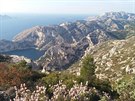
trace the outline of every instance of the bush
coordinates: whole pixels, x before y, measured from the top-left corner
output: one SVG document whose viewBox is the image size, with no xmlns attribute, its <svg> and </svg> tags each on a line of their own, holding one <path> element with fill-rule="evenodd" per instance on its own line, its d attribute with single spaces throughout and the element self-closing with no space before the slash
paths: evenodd
<svg viewBox="0 0 135 101">
<path fill-rule="evenodd" d="M 80 73 L 82 78 L 86 81 L 92 82 L 93 80 L 94 78 L 95 80 L 95 71 L 96 67 L 94 61 L 94 59 L 89 55 L 87 55 L 82 61 L 82 65 Z"/>
<path fill-rule="evenodd" d="M 6 89 L 12 86 L 18 86 L 22 83 L 25 83 L 31 86 L 32 84 L 34 87 L 34 83 L 35 83 L 44 76 L 46 76 L 36 71 L 33 71 L 26 67 L 22 67 L 27 65 L 25 65 L 25 62 L 23 62 L 19 64 L 12 64 L 14 65 L 4 63 L 0 63 L 0 85 L 2 89 Z"/>
<path fill-rule="evenodd" d="M 3 67 L 0 67 L 0 83 L 1 87 L 5 88 L 17 85 L 19 85 L 24 82 L 25 82 L 25 80 L 26 78 L 31 76 L 32 74 L 33 73 L 29 70 L 19 70 L 18 68 L 14 67 L 10 67 L 3 65 Z"/>
<path fill-rule="evenodd" d="M 109 80 L 101 80 L 96 78 L 93 82 L 92 85 L 94 87 L 100 91 L 101 93 L 104 92 L 108 93 L 110 95 L 111 99 L 115 99 L 119 97 L 119 95 L 116 91 L 112 89 L 111 82 L 110 84 Z"/>
<path fill-rule="evenodd" d="M 58 83 L 59 79 L 59 74 L 56 72 L 52 72 L 54 73 L 51 73 L 45 77 L 43 77 L 41 81 L 43 82 L 45 86 L 54 85 Z"/>
<path fill-rule="evenodd" d="M 120 96 L 119 97 L 120 100 L 125 101 L 135 101 L 135 76 L 134 78 L 135 75 L 131 76 L 129 75 L 125 75 L 127 76 L 123 76 L 123 78 L 117 82 L 117 84 L 116 89 Z"/>
<path fill-rule="evenodd" d="M 31 71 L 32 67 L 30 66 L 28 66 L 26 61 L 24 60 L 20 61 L 19 63 L 15 64 L 17 68 L 18 67 L 20 69 L 30 69 Z"/>
<path fill-rule="evenodd" d="M 109 81 L 107 80 L 105 80 L 95 79 L 93 83 L 92 84 L 92 85 L 101 91 L 103 91 L 109 93 L 111 92 L 112 88 Z"/>
</svg>

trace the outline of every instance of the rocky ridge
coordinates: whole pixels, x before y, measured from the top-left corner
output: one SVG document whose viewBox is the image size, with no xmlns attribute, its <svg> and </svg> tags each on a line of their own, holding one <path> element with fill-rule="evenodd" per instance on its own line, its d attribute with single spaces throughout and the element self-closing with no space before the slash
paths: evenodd
<svg viewBox="0 0 135 101">
<path fill-rule="evenodd" d="M 105 13 L 104 15 L 94 18 L 96 19 L 80 20 L 75 22 L 69 23 L 70 22 L 59 24 L 61 25 L 49 26 L 37 26 L 30 29 L 24 31 L 20 33 L 16 36 L 15 37 L 12 42 L 7 41 L 3 40 L 0 43 L 1 44 L 0 51 L 14 50 L 19 49 L 23 49 L 27 48 L 34 47 L 40 50 L 44 50 L 45 54 L 36 61 L 46 69 L 52 69 L 57 70 L 57 69 L 61 70 L 66 68 L 73 63 L 79 59 L 83 56 L 87 47 L 92 47 L 96 45 L 100 44 L 106 41 L 111 40 L 125 39 L 130 36 L 130 37 L 134 35 L 135 18 L 135 14 L 122 12 L 111 12 L 109 13 Z"/>
</svg>

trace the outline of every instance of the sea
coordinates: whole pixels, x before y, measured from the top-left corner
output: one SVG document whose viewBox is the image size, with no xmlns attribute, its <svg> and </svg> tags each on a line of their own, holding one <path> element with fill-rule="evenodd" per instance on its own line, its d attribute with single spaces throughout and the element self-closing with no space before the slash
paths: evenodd
<svg viewBox="0 0 135 101">
<path fill-rule="evenodd" d="M 38 25 L 39 26 L 45 26 L 56 25 L 60 24 L 64 22 L 75 22 L 77 20 L 81 20 L 85 19 L 90 16 L 94 16 L 94 14 L 89 14 L 83 15 L 77 14 L 73 15 L 75 14 L 5 14 L 7 15 L 11 18 L 9 19 L 0 19 L 0 40 L 4 39 L 7 40 L 12 40 L 16 35 L 25 30 L 33 27 Z M 41 51 L 39 51 L 35 49 L 31 48 L 32 49 L 18 50 L 7 52 L 4 54 L 15 55 L 24 56 L 34 60 L 38 59 L 39 57 L 43 55 L 43 52 Z"/>
</svg>

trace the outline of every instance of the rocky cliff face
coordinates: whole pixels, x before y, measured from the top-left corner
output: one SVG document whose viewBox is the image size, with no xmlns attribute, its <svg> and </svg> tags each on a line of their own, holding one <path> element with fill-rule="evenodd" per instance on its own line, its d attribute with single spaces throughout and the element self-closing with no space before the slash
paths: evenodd
<svg viewBox="0 0 135 101">
<path fill-rule="evenodd" d="M 59 25 L 53 26 L 37 26 L 30 29 L 24 31 L 20 33 L 16 36 L 15 37 L 12 42 L 6 41 L 0 41 L 1 46 L 0 47 L 0 51 L 14 50 L 27 48 L 34 47 L 45 51 L 45 53 L 37 62 L 47 69 L 64 69 L 68 67 L 68 66 L 76 61 L 81 58 L 84 54 L 87 47 L 92 47 L 108 40 L 124 39 L 130 36 L 130 37 L 134 35 L 135 35 L 134 31 L 135 21 L 135 14 L 120 12 L 109 12 L 111 13 L 106 13 L 103 15 L 94 19 L 82 20 L 70 23 L 63 23 Z"/>
<path fill-rule="evenodd" d="M 82 39 L 79 43 L 75 44 L 71 44 L 63 43 L 62 44 L 53 46 L 46 51 L 44 56 L 41 57 L 38 61 L 38 63 L 42 64 L 44 67 L 45 68 L 48 70 L 62 70 L 67 68 L 76 61 L 82 57 L 84 53 L 86 48 L 90 45 L 89 42 L 89 40 L 87 39 Z"/>
</svg>

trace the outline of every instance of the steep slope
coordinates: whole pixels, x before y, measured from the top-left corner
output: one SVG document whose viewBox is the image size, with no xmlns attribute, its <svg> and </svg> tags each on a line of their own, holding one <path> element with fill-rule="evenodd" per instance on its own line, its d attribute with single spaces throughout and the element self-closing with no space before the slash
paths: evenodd
<svg viewBox="0 0 135 101">
<path fill-rule="evenodd" d="M 90 53 L 94 57 L 97 68 L 96 73 L 99 78 L 109 78 L 111 80 L 115 80 L 120 78 L 125 74 L 135 74 L 135 38 L 134 36 L 126 40 L 120 40 L 108 41 L 99 45 L 98 45 L 86 52 L 86 53 Z"/>
<path fill-rule="evenodd" d="M 87 39 L 83 39 L 78 43 L 73 45 L 72 43 L 72 45 L 64 43 L 60 44 L 61 45 L 56 45 L 48 49 L 45 53 L 45 55 L 40 58 L 37 62 L 43 66 L 45 67 L 42 67 L 48 70 L 62 70 L 67 68 L 76 61 L 82 57 L 84 53 L 86 48 L 90 45 L 93 46 L 92 42 L 91 44 L 90 41 Z"/>
<path fill-rule="evenodd" d="M 73 44 L 79 41 L 90 33 L 97 29 L 100 30 L 102 30 L 98 24 L 94 21 L 90 22 L 84 21 L 77 21 L 73 23 L 64 23 L 57 26 L 44 26 L 46 27 L 41 26 L 37 26 L 31 29 L 29 29 L 17 35 L 13 40 L 15 42 L 24 42 L 28 43 L 28 42 L 32 44 L 38 48 L 41 49 L 45 50 L 48 45 L 49 48 L 49 45 L 54 45 L 58 44 L 57 45 L 62 43 L 66 43 Z M 104 33 L 105 35 L 107 34 L 105 33 Z"/>
<path fill-rule="evenodd" d="M 95 72 L 97 77 L 101 79 L 110 79 L 108 80 L 115 82 L 113 81 L 118 81 L 125 76 L 131 76 L 135 74 L 135 36 L 133 36 L 125 40 L 113 40 L 104 42 L 100 44 L 96 45 L 92 47 L 88 47 L 85 52 L 84 57 L 83 55 L 81 59 L 70 66 L 67 71 L 76 75 L 77 74 L 80 72 L 82 60 L 85 56 L 90 55 L 94 58 L 94 60 L 96 67 L 97 67 Z"/>
</svg>

